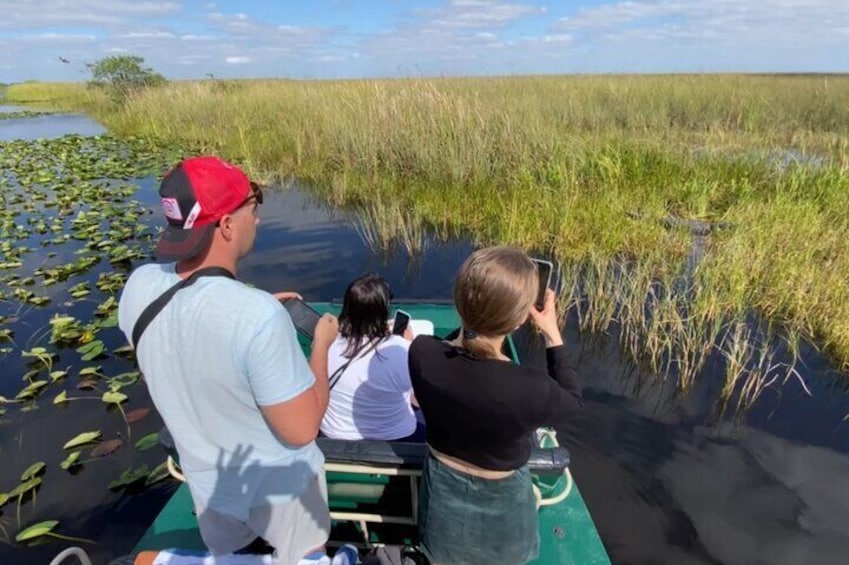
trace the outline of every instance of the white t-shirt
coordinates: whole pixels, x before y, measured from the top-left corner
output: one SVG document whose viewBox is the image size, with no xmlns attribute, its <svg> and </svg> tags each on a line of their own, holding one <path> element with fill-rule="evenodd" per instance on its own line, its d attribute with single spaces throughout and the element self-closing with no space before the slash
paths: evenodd
<svg viewBox="0 0 849 565">
<path fill-rule="evenodd" d="M 362 357 L 355 358 L 347 367 L 330 393 L 329 404 L 321 425 L 321 431 L 328 437 L 338 439 L 366 439 L 397 440 L 411 435 L 416 430 L 416 418 L 410 403 L 412 391 L 408 365 L 408 351 L 411 343 L 400 336 L 392 335 Z M 343 354 L 347 347 L 347 340 L 339 335 L 328 351 L 328 374 L 332 374 L 349 360 Z"/>
<path fill-rule="evenodd" d="M 208 507 L 245 521 L 251 508 L 273 502 L 288 502 L 303 492 L 315 475 L 323 472 L 324 456 L 314 442 L 300 448 L 283 443 L 267 425 L 259 406 L 276 404 L 294 398 L 311 387 L 315 380 L 297 341 L 296 331 L 285 308 L 270 294 L 225 277 L 200 277 L 193 285 L 180 290 L 150 324 L 140 340 L 136 355 L 153 401 L 173 437 L 198 514 Z M 145 264 L 134 271 L 121 294 L 118 313 L 120 327 L 130 341 L 134 324 L 147 305 L 180 280 L 172 264 Z"/>
</svg>

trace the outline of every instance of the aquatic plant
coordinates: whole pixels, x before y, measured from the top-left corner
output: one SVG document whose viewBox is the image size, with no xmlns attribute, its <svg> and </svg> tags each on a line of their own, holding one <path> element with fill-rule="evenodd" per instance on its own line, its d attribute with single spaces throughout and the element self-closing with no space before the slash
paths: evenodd
<svg viewBox="0 0 849 565">
<path fill-rule="evenodd" d="M 104 415 L 119 412 L 126 431 L 104 441 L 102 430 L 84 431 L 56 446 L 55 457 L 32 464 L 22 475 L 21 483 L 0 497 L 0 502 L 16 501 L 18 529 L 24 512 L 36 515 L 35 502 L 38 489 L 54 488 L 43 472 L 54 465 L 74 475 L 84 466 L 113 455 L 132 435 L 132 423 L 144 417 L 150 409 L 138 406 L 128 411 L 139 375 L 133 364 L 134 357 L 117 328 L 117 292 L 121 289 L 134 260 L 148 258 L 150 243 L 156 232 L 142 220 L 149 208 L 134 198 L 139 180 L 159 174 L 177 159 L 178 149 L 152 148 L 147 142 L 106 137 L 67 136 L 61 139 L 0 142 L 0 236 L 0 339 L 4 340 L 4 357 L 15 351 L 24 364 L 22 389 L 11 399 L 0 396 L 0 425 L 16 424 L 18 447 L 23 450 L 26 413 L 41 406 L 58 411 L 77 401 L 94 401 L 105 405 Z M 44 536 L 71 539 L 53 532 L 50 520 L 19 532 L 15 539 L 24 543 Z M 0 534 L 9 538 L 9 525 L 4 522 Z M 47 320 L 42 310 L 49 307 L 52 316 Z M 89 458 L 80 458 L 84 449 L 90 448 Z M 105 416 L 104 430 L 113 430 Z M 67 393 L 75 388 L 83 392 L 72 396 Z M 33 502 L 31 509 L 23 503 L 31 497 Z"/>
</svg>

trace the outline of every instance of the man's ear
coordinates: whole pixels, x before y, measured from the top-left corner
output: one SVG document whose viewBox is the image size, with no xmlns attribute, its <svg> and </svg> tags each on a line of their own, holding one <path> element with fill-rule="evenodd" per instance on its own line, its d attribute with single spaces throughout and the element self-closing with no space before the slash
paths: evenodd
<svg viewBox="0 0 849 565">
<path fill-rule="evenodd" d="M 219 229 L 223 238 L 227 241 L 229 241 L 233 238 L 234 234 L 233 218 L 229 215 L 224 215 L 219 221 Z"/>
</svg>

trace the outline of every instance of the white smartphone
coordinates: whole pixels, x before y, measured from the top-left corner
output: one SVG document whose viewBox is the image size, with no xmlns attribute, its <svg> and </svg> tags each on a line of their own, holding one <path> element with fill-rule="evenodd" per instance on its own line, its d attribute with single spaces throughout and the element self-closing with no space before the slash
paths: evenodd
<svg viewBox="0 0 849 565">
<path fill-rule="evenodd" d="M 392 332 L 395 335 L 403 335 L 410 323 L 411 318 L 410 314 L 402 310 L 398 309 L 396 312 L 393 323 Z"/>
</svg>

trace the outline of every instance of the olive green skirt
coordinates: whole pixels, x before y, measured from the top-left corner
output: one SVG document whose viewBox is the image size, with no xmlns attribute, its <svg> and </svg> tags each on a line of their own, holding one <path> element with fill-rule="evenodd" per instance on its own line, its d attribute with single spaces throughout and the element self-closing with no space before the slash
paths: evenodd
<svg viewBox="0 0 849 565">
<path fill-rule="evenodd" d="M 420 491 L 418 518 L 421 549 L 432 562 L 448 565 L 510 564 L 524 564 L 536 558 L 539 550 L 538 520 L 530 471 L 525 466 L 504 479 L 485 479 L 454 470 L 431 455 L 425 460 Z"/>
</svg>

